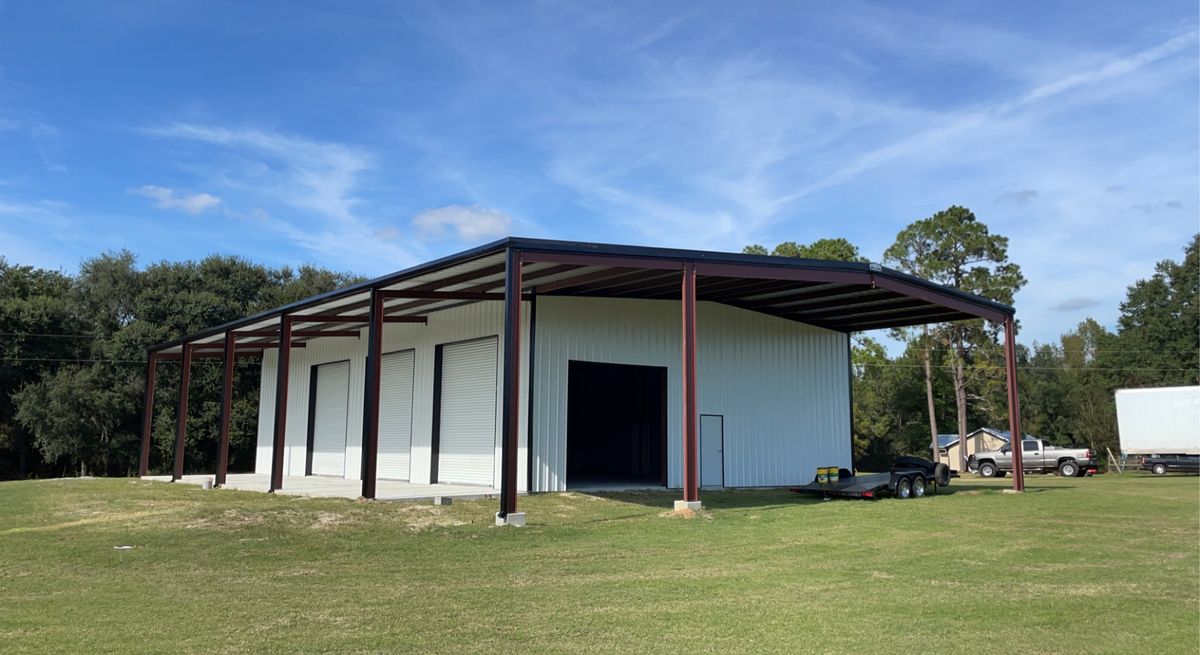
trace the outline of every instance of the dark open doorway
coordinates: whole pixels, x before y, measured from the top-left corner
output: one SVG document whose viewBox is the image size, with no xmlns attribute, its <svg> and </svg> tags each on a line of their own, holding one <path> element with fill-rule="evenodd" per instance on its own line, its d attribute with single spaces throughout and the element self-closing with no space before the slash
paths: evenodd
<svg viewBox="0 0 1200 655">
<path fill-rule="evenodd" d="M 570 361 L 568 375 L 567 483 L 569 488 L 617 486 L 666 486 L 666 408 L 667 368 L 658 367 Z"/>
</svg>

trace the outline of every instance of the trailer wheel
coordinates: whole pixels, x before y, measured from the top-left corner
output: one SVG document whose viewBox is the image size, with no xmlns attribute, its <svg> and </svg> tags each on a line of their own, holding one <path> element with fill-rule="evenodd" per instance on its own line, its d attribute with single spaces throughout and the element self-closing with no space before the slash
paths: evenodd
<svg viewBox="0 0 1200 655">
<path fill-rule="evenodd" d="M 981 476 L 986 478 L 995 477 L 998 472 L 996 465 L 989 461 L 979 464 L 978 471 Z"/>
<path fill-rule="evenodd" d="M 913 491 L 912 480 L 906 476 L 897 481 L 896 490 L 896 496 L 902 499 L 906 499 L 912 496 Z"/>
<path fill-rule="evenodd" d="M 1059 467 L 1059 474 L 1063 477 L 1076 477 L 1079 471 L 1078 463 L 1069 460 L 1061 463 Z"/>
<path fill-rule="evenodd" d="M 1007 476 L 1007 472 L 1002 470 L 998 470 L 996 474 L 996 477 L 1002 478 Z"/>
<path fill-rule="evenodd" d="M 911 487 L 913 497 L 920 498 L 924 496 L 926 492 L 926 478 L 922 475 L 919 474 L 913 477 Z"/>
</svg>

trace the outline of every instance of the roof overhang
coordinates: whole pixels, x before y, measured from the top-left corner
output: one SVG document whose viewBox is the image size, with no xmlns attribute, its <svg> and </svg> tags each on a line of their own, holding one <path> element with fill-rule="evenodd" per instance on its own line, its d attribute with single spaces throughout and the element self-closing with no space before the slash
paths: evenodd
<svg viewBox="0 0 1200 655">
<path fill-rule="evenodd" d="M 503 299 L 506 253 L 511 250 L 519 253 L 522 264 L 522 293 L 531 297 L 543 295 L 679 300 L 682 271 L 686 263 L 695 267 L 697 300 L 721 303 L 845 333 L 972 319 L 1002 322 L 1014 315 L 1013 308 L 873 264 L 510 237 L 411 268 L 303 300 L 152 347 L 150 351 L 169 356 L 180 353 L 186 343 L 196 357 L 222 352 L 226 332 L 234 331 L 238 350 L 249 354 L 277 346 L 280 317 L 286 315 L 293 319 L 293 344 L 321 337 L 356 337 L 366 326 L 372 289 L 382 291 L 385 322 L 422 323 L 429 314 L 467 303 Z"/>
</svg>

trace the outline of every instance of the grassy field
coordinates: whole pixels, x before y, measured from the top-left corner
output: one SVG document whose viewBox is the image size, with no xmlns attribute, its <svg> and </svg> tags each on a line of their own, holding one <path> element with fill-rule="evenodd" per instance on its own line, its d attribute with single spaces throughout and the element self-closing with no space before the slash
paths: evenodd
<svg viewBox="0 0 1200 655">
<path fill-rule="evenodd" d="M 123 479 L 0 482 L 0 653 L 398 653 L 621 653 L 1196 652 L 1200 647 L 1200 478 L 1150 478 L 1135 474 L 1077 480 L 1029 475 L 1026 495 L 1000 494 L 1005 481 L 956 481 L 953 493 L 919 500 L 817 502 L 783 491 L 737 491 L 703 494 L 707 510 L 692 520 L 668 516 L 669 494 L 546 494 L 520 499 L 531 525 L 524 529 L 492 527 L 493 501 L 463 502 L 450 507 L 285 497 Z"/>
</svg>

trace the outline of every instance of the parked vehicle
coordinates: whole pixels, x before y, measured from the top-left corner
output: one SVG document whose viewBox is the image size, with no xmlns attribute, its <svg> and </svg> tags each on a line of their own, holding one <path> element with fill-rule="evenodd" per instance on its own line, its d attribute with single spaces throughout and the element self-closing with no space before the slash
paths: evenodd
<svg viewBox="0 0 1200 655">
<path fill-rule="evenodd" d="M 1065 477 L 1074 477 L 1096 472 L 1096 462 L 1093 451 L 1089 449 L 1060 448 L 1040 439 L 1026 439 L 1021 442 L 1022 452 L 1022 470 L 1029 472 L 1056 472 Z M 1013 470 L 1012 445 L 1008 444 L 997 450 L 974 453 L 969 459 L 968 467 L 983 477 L 1002 477 Z"/>
<path fill-rule="evenodd" d="M 888 473 L 858 473 L 842 468 L 835 482 L 821 482 L 819 476 L 812 483 L 790 489 L 796 493 L 818 495 L 827 498 L 839 497 L 850 498 L 874 499 L 886 494 L 902 499 L 923 497 L 928 492 L 936 493 L 937 486 L 949 486 L 952 473 L 947 465 L 916 457 L 897 457 Z"/>
<path fill-rule="evenodd" d="M 1200 386 L 1168 387 L 1117 390 L 1115 396 L 1121 449 L 1125 455 L 1172 456 L 1200 456 Z"/>
<path fill-rule="evenodd" d="M 1200 456 L 1190 455 L 1168 455 L 1166 456 L 1149 456 L 1141 458 L 1139 469 L 1146 471 L 1150 471 L 1157 475 L 1164 475 L 1169 472 L 1192 473 L 1200 473 Z"/>
</svg>

